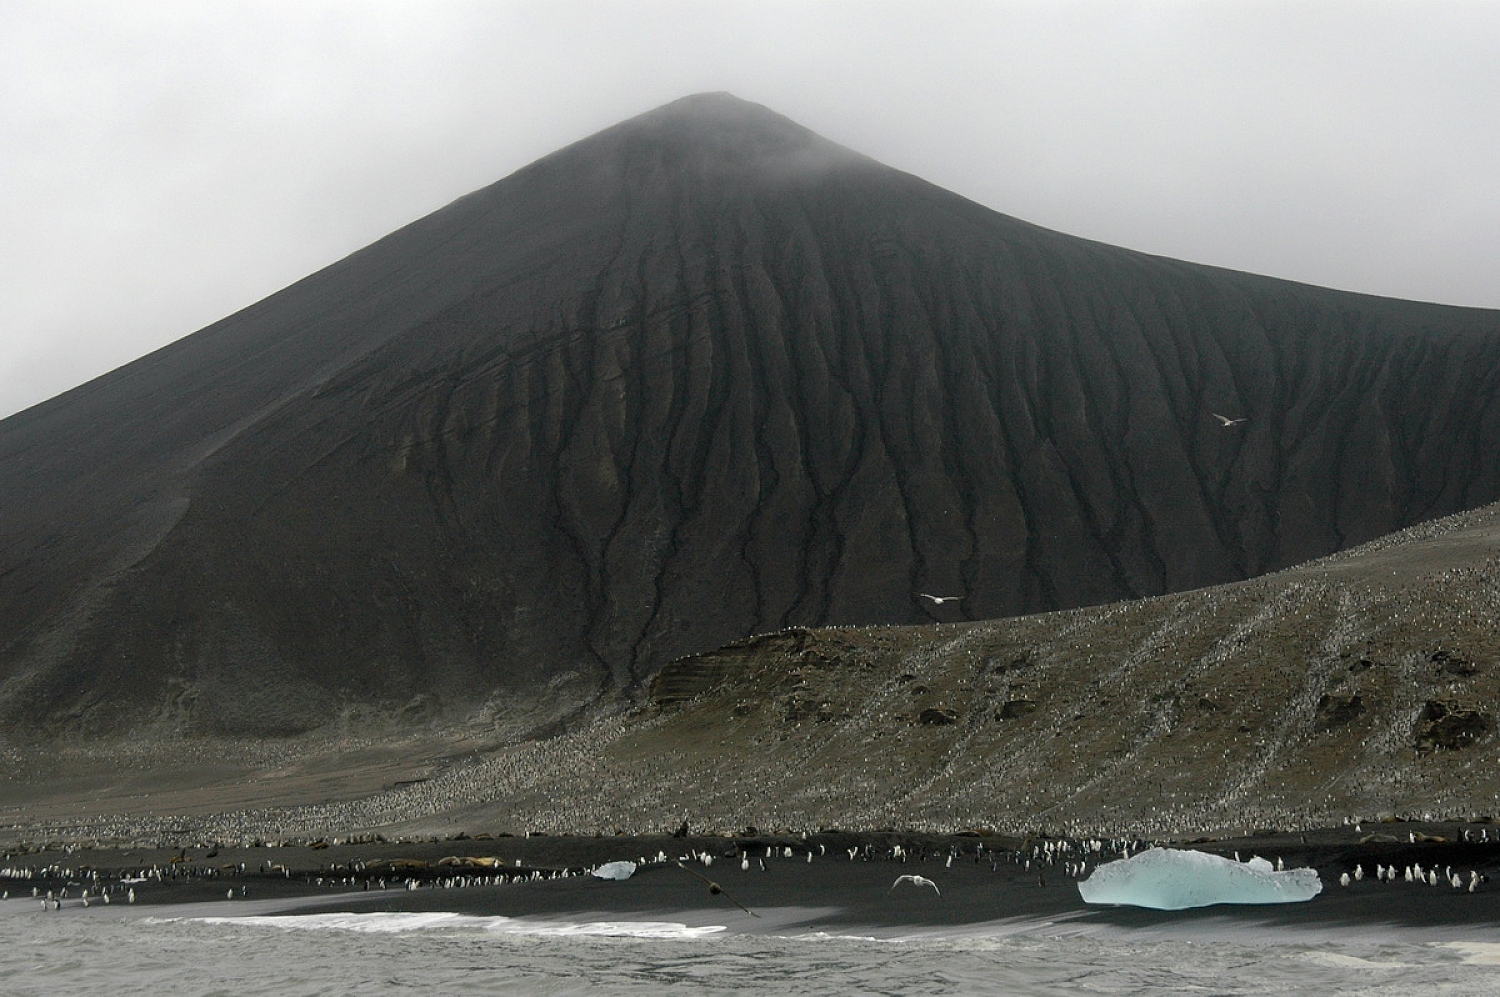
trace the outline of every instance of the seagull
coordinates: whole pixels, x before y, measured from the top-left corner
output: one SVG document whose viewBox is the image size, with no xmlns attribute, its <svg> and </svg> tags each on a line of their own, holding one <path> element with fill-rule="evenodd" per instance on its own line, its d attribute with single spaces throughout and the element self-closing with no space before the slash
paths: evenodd
<svg viewBox="0 0 1500 997">
<path fill-rule="evenodd" d="M 941 892 L 936 883 L 930 879 L 919 875 L 911 874 L 907 874 L 897 877 L 888 893 L 892 891 L 903 882 L 909 882 L 918 887 L 927 886 L 932 887 L 937 894 L 941 897 Z"/>
<path fill-rule="evenodd" d="M 1223 427 L 1227 428 L 1247 421 L 1246 417 L 1234 418 L 1230 418 L 1218 413 L 1211 413 L 1214 417 L 1220 421 Z"/>
<path fill-rule="evenodd" d="M 940 605 L 946 602 L 955 601 L 961 601 L 966 596 L 939 596 L 918 592 L 917 596 L 930 600 L 936 605 Z"/>
</svg>

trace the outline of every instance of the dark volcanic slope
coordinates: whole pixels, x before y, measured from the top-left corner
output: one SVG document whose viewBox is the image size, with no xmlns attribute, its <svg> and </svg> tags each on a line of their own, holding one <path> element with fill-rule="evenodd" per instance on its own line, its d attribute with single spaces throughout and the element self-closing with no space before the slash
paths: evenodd
<svg viewBox="0 0 1500 997">
<path fill-rule="evenodd" d="M 545 696 L 562 708 L 609 686 L 633 687 L 667 659 L 783 625 L 977 618 L 1093 603 L 1244 578 L 1498 497 L 1500 314 L 1351 295 L 1144 256 L 1033 228 L 838 147 L 757 106 L 709 94 L 682 100 L 574 145 L 185 340 L 0 425 L 0 716 L 10 725 L 111 727 L 150 720 L 201 730 L 271 732 L 314 727 L 351 702 L 425 713 Z M 968 592 L 961 609 L 924 603 L 916 592 Z M 1225 429 L 1211 412 L 1248 419 Z"/>
</svg>

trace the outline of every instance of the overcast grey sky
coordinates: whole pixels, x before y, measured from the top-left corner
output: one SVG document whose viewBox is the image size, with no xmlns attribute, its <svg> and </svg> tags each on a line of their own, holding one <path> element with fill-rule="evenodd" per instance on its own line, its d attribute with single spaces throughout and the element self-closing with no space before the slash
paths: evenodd
<svg viewBox="0 0 1500 997">
<path fill-rule="evenodd" d="M 766 105 L 839 142 L 1009 214 L 1070 233 L 1159 254 L 1370 293 L 1500 308 L 1500 2 L 1337 0 L 1159 2 L 621 0 L 617 2 L 377 0 L 3 0 L 0 12 L 0 416 L 36 403 L 234 312 L 396 228 L 569 142 L 688 93 L 721 89 Z"/>
</svg>

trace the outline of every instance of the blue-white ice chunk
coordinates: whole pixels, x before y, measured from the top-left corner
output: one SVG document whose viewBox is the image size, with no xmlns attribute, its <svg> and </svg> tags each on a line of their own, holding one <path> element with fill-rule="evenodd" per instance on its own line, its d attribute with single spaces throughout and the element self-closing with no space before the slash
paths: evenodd
<svg viewBox="0 0 1500 997">
<path fill-rule="evenodd" d="M 1125 859 L 1103 864 L 1078 885 L 1083 901 L 1092 904 L 1128 905 L 1165 910 L 1175 910 L 1217 904 L 1264 904 L 1308 901 L 1322 891 L 1322 884 L 1315 869 L 1306 868 L 1277 872 L 1268 861 L 1256 857 L 1245 863 L 1198 851 L 1155 848 Z"/>
<path fill-rule="evenodd" d="M 608 880 L 626 880 L 636 871 L 636 863 L 629 861 L 615 861 L 601 865 L 592 871 L 592 875 L 597 878 Z"/>
</svg>

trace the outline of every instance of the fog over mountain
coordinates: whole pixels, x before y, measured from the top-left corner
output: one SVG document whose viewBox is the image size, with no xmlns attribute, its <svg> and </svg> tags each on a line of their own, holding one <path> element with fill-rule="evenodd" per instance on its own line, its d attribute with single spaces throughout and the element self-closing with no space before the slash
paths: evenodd
<svg viewBox="0 0 1500 997">
<path fill-rule="evenodd" d="M 416 721 L 544 701 L 560 713 L 613 690 L 637 692 L 665 662 L 751 634 L 797 625 L 956 622 L 1108 602 L 1245 579 L 1499 498 L 1500 313 L 1349 294 L 1148 256 L 1043 230 L 891 169 L 727 94 L 686 97 L 566 148 L 185 339 L 0 424 L 0 716 L 14 733 L 66 730 L 280 734 L 315 728 L 353 708 Z M 965 598 L 935 606 L 922 592 Z"/>
</svg>

